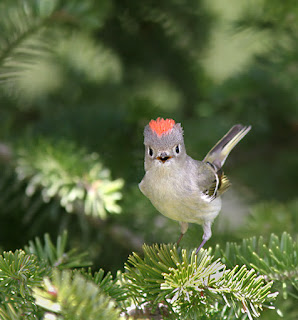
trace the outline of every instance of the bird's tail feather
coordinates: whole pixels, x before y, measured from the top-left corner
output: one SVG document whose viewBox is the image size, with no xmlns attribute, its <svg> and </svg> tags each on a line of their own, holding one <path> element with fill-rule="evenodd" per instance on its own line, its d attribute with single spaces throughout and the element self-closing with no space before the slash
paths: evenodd
<svg viewBox="0 0 298 320">
<path fill-rule="evenodd" d="M 213 164 L 219 169 L 224 165 L 226 159 L 231 151 L 244 136 L 250 131 L 251 127 L 252 126 L 245 126 L 238 124 L 232 127 L 227 133 L 209 152 L 204 159 L 205 162 L 209 162 Z"/>
</svg>

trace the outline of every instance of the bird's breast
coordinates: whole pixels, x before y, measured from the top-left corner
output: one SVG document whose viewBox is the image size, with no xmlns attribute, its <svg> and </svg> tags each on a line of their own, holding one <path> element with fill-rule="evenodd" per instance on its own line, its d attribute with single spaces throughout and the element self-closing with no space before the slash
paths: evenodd
<svg viewBox="0 0 298 320">
<path fill-rule="evenodd" d="M 207 202 L 201 198 L 200 192 L 196 184 L 192 184 L 192 180 L 178 171 L 175 175 L 175 170 L 148 170 L 143 179 L 139 185 L 141 191 L 152 203 L 157 210 L 164 215 L 174 220 L 196 223 L 202 224 L 209 216 L 213 220 L 219 212 L 221 205 L 219 197 L 211 202 Z"/>
</svg>

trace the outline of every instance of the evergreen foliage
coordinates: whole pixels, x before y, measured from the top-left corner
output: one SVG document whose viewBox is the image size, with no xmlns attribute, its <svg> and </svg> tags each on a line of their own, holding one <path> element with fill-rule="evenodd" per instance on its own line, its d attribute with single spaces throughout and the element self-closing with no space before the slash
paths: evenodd
<svg viewBox="0 0 298 320">
<path fill-rule="evenodd" d="M 75 253 L 75 249 L 66 252 L 67 234 L 65 233 L 58 237 L 56 247 L 47 234 L 44 237 L 44 245 L 38 237 L 29 243 L 25 250 L 18 250 L 14 253 L 10 252 L 4 252 L 0 257 L 0 274 L 1 302 L 0 313 L 1 319 L 10 319 L 10 317 L 17 319 L 39 319 L 43 313 L 44 319 L 48 319 L 49 315 L 41 311 L 40 306 L 50 311 L 61 314 L 61 317 L 57 315 L 57 319 L 84 319 L 85 315 L 88 319 L 103 319 L 104 316 L 110 319 L 118 319 L 119 310 L 115 310 L 115 304 L 109 296 L 113 298 L 119 297 L 120 302 L 123 298 L 123 290 L 119 293 L 120 289 L 115 280 L 108 273 L 104 278 L 102 269 L 93 275 L 91 280 L 91 274 L 84 272 L 75 272 L 71 269 L 78 268 L 90 264 L 86 258 L 86 253 Z"/>
<path fill-rule="evenodd" d="M 65 230 L 63 234 L 58 236 L 56 247 L 52 242 L 48 233 L 44 235 L 44 245 L 41 244 L 40 238 L 36 237 L 34 241 L 29 241 L 29 245 L 24 247 L 27 254 L 32 254 L 36 256 L 41 262 L 43 261 L 52 267 L 57 267 L 58 269 L 73 268 L 84 267 L 89 266 L 93 263 L 89 259 L 87 252 L 79 253 L 78 254 L 77 249 L 74 248 L 69 251 L 66 251 L 67 237 L 67 232 Z"/>
<path fill-rule="evenodd" d="M 84 277 L 78 274 L 72 275 L 71 271 L 66 270 L 62 271 L 54 270 L 51 283 L 47 278 L 44 280 L 43 289 L 35 288 L 33 294 L 36 300 L 36 304 L 51 312 L 51 319 L 96 319 L 100 320 L 109 319 L 119 319 L 120 310 L 115 309 L 115 303 L 107 296 L 101 292 L 99 287 L 94 283 L 85 279 Z M 45 314 L 45 318 L 50 317 L 49 314 Z"/>
<path fill-rule="evenodd" d="M 5 0 L 1 4 L 1 12 L 8 12 L 1 24 L 1 31 L 0 44 L 2 49 L 0 57 L 1 73 L 1 80 L 6 81 L 11 81 L 35 64 L 37 58 L 52 51 L 53 37 L 57 28 L 61 25 L 66 25 L 73 26 L 82 24 L 86 28 L 95 27 L 99 25 L 98 14 L 92 7 L 93 1 L 88 2 L 83 6 L 76 0 L 68 2 L 57 0 L 52 1 L 42 0 L 41 1 L 27 0 L 24 1 L 18 0 L 11 1 Z M 50 31 L 51 27 L 55 30 Z"/>
<path fill-rule="evenodd" d="M 259 316 L 264 303 L 268 303 L 274 299 L 277 293 L 271 295 L 270 290 L 272 282 L 266 284 L 263 276 L 257 276 L 253 269 L 247 270 L 244 264 L 241 268 L 237 266 L 230 270 L 226 270 L 226 266 L 218 260 L 213 261 L 213 257 L 204 253 L 197 257 L 195 251 L 188 253 L 183 248 L 180 256 L 176 248 L 169 245 L 161 245 L 152 247 L 144 246 L 144 260 L 135 254 L 128 259 L 129 264 L 125 265 L 128 272 L 125 276 L 130 280 L 128 284 L 133 298 L 140 304 L 149 300 L 155 306 L 159 303 L 166 302 L 173 319 L 195 319 L 203 317 L 208 314 L 209 317 L 220 313 L 222 318 L 227 314 L 231 315 L 229 308 L 233 309 L 237 318 L 241 313 L 246 313 L 250 319 Z M 131 265 L 136 269 L 131 269 Z"/>
<path fill-rule="evenodd" d="M 283 298 L 287 299 L 288 294 L 295 298 L 294 291 L 297 291 L 297 243 L 285 232 L 280 239 L 273 234 L 267 245 L 262 238 L 245 239 L 241 245 L 229 244 L 221 252 L 218 246 L 213 257 L 204 249 L 197 256 L 194 250 L 177 249 L 176 245 L 144 245 L 144 258 L 133 252 L 125 265 L 126 271 L 123 275 L 119 273 L 114 279 L 110 273 L 105 274 L 102 269 L 97 272 L 78 268 L 85 264 L 84 254 L 66 250 L 67 233 L 58 237 L 56 247 L 47 234 L 44 238 L 44 244 L 38 237 L 26 247 L 26 251 L 4 252 L 0 258 L 0 274 L 1 302 L 0 313 L 1 319 L 36 319 L 41 316 L 45 319 L 104 319 L 118 319 L 131 316 L 135 319 L 140 319 L 147 315 L 163 319 L 210 319 L 258 318 L 264 309 L 274 308 L 274 302 L 277 295 L 272 289 L 283 288 Z M 216 258 L 220 251 L 222 258 Z"/>
<path fill-rule="evenodd" d="M 26 148 L 21 148 L 18 152 L 15 169 L 19 180 L 27 180 L 27 185 L 26 192 L 27 196 L 33 196 L 38 189 L 40 189 L 44 202 L 48 202 L 55 197 L 59 199 L 60 205 L 70 212 L 77 211 L 84 214 L 98 216 L 102 219 L 106 219 L 107 213 L 120 213 L 121 209 L 115 202 L 122 198 L 119 190 L 123 185 L 123 180 L 119 179 L 111 182 L 110 171 L 101 165 L 98 155 L 94 153 L 89 155 L 82 150 L 78 150 L 74 145 L 63 141 L 54 144 L 44 140 L 30 144 L 26 143 Z"/>
<path fill-rule="evenodd" d="M 99 286 L 102 291 L 108 295 L 113 299 L 121 304 L 122 301 L 127 300 L 128 296 L 127 294 L 127 290 L 123 285 L 123 278 L 121 272 L 119 271 L 116 278 L 113 278 L 113 277 L 110 271 L 106 273 L 102 268 L 98 271 L 94 272 L 92 272 L 90 268 L 88 270 L 82 269 L 78 270 L 78 272 L 82 274 L 84 277 L 93 282 L 98 286 Z"/>
<path fill-rule="evenodd" d="M 36 256 L 28 255 L 22 250 L 17 250 L 14 252 L 3 252 L 0 258 L 1 298 L 1 308 L 0 314 L 3 319 L 9 319 L 10 316 L 16 317 L 16 319 L 21 319 L 21 315 L 25 319 L 36 319 L 39 313 L 39 311 L 32 296 L 32 290 L 33 286 L 40 285 L 44 276 L 49 275 L 50 271 L 49 267 L 43 264 L 38 265 Z"/>
<path fill-rule="evenodd" d="M 253 0 L 245 4 L 235 0 L 136 1 L 116 0 L 1 0 L 0 6 L 0 320 L 45 319 L 221 319 L 250 318 L 296 320 L 298 316 L 297 303 L 297 223 L 298 109 L 297 105 L 298 25 L 297 1 Z M 203 250 L 196 257 L 192 249 L 200 243 L 201 227 L 192 225 L 178 248 L 174 245 L 150 245 L 154 243 L 170 243 L 177 240 L 179 231 L 177 223 L 161 216 L 140 193 L 137 186 L 143 175 L 143 126 L 157 116 L 173 118 L 183 124 L 187 152 L 196 159 L 202 159 L 214 143 L 235 123 L 252 124 L 252 132 L 225 163 L 225 170 L 232 182 L 231 192 L 225 196 L 223 210 L 213 226 L 213 235 L 208 243 L 213 249 Z M 226 66 L 226 75 L 216 78 L 216 72 Z M 227 213 L 231 213 L 231 227 L 225 219 Z M 209 54 L 217 58 L 208 61 Z M 239 225 L 232 224 L 239 218 Z"/>
<path fill-rule="evenodd" d="M 288 233 L 283 233 L 280 240 L 276 235 L 271 234 L 268 246 L 264 241 L 263 237 L 256 238 L 244 239 L 241 244 L 229 243 L 228 242 L 224 250 L 217 246 L 214 255 L 221 258 L 229 268 L 230 267 L 236 264 L 246 264 L 253 268 L 261 274 L 266 275 L 268 280 L 280 280 L 285 288 L 287 282 L 292 285 L 297 289 L 296 277 L 297 269 L 297 258 L 296 253 L 298 249 L 297 244 Z"/>
</svg>

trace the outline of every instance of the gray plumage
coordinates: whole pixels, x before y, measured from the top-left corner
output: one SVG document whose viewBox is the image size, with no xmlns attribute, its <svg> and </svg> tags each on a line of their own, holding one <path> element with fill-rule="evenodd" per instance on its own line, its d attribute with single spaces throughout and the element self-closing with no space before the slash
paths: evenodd
<svg viewBox="0 0 298 320">
<path fill-rule="evenodd" d="M 168 218 L 179 221 L 181 228 L 181 235 L 177 243 L 179 243 L 184 233 L 187 231 L 188 223 L 197 223 L 202 225 L 204 230 L 203 241 L 199 247 L 197 252 L 211 236 L 211 224 L 218 214 L 221 208 L 221 202 L 220 195 L 229 187 L 229 181 L 223 174 L 221 168 L 230 152 L 239 141 L 246 135 L 250 128 L 239 125 L 234 126 L 214 147 L 207 155 L 203 161 L 196 161 L 186 154 L 183 136 L 183 129 L 179 123 L 175 124 L 171 127 L 163 127 L 160 132 L 154 129 L 160 125 L 165 125 L 169 119 L 158 119 L 152 122 L 144 128 L 145 162 L 145 175 L 139 185 L 140 189 L 145 196 L 148 197 L 157 210 Z"/>
</svg>

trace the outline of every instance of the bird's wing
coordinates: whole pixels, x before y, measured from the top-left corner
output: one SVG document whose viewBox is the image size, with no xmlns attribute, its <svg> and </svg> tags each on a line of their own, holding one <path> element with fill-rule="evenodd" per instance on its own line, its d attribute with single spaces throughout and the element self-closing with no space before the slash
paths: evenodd
<svg viewBox="0 0 298 320">
<path fill-rule="evenodd" d="M 217 167 L 213 164 L 209 162 L 206 162 L 206 165 L 212 170 L 209 170 L 213 173 L 208 175 L 208 180 L 205 181 L 204 186 L 206 187 L 202 192 L 202 198 L 207 201 L 209 202 L 213 200 L 218 196 L 222 194 L 229 188 L 230 184 L 230 183 L 226 175 L 224 175 L 222 170 L 217 170 Z"/>
</svg>

